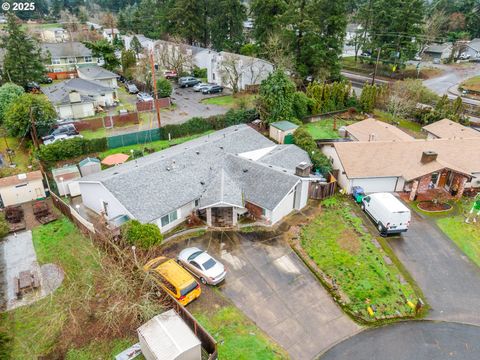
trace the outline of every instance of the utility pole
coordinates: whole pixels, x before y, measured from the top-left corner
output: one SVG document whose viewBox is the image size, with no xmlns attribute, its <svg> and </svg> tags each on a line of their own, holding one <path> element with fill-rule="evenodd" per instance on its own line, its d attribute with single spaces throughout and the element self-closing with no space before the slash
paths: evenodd
<svg viewBox="0 0 480 360">
<path fill-rule="evenodd" d="M 2 133 L 6 147 L 6 152 L 10 162 L 10 164 L 14 164 L 13 163 L 11 155 L 11 149 L 10 149 L 7 141 L 6 132 L 7 131 L 3 130 Z"/>
<path fill-rule="evenodd" d="M 375 85 L 375 79 L 377 71 L 379 61 L 381 52 L 381 48 L 379 46 L 378 50 L 377 57 L 373 74 L 372 79 L 372 85 Z"/>
<path fill-rule="evenodd" d="M 154 97 L 155 107 L 157 115 L 157 119 L 159 130 L 161 127 L 160 109 L 159 107 L 158 96 L 156 79 L 155 74 L 155 69 L 153 55 L 153 50 L 151 50 L 150 53 L 150 61 L 152 78 L 154 93 Z"/>
<path fill-rule="evenodd" d="M 39 144 L 36 126 L 35 121 L 33 114 L 33 109 L 31 106 L 30 110 L 30 114 L 31 130 L 31 135 L 34 142 L 35 147 L 39 150 Z"/>
</svg>

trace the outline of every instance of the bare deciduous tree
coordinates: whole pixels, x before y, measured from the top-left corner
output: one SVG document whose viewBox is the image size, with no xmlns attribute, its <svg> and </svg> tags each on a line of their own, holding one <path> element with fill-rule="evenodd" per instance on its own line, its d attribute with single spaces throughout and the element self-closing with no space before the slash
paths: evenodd
<svg viewBox="0 0 480 360">
<path fill-rule="evenodd" d="M 231 88 L 234 93 L 237 93 L 240 89 L 240 84 L 243 78 L 245 80 L 250 84 L 258 84 L 269 72 L 271 65 L 264 61 L 253 57 L 249 57 L 230 53 L 223 53 L 218 66 L 219 71 L 222 81 L 222 83 Z"/>
<path fill-rule="evenodd" d="M 164 41 L 160 40 L 155 42 L 154 49 L 154 55 L 160 66 L 165 69 L 174 71 L 178 74 L 188 71 L 193 67 L 193 57 L 192 52 L 189 46 L 181 42 L 181 40 L 175 38 L 171 41 Z"/>
<path fill-rule="evenodd" d="M 290 46 L 286 40 L 282 38 L 279 34 L 273 32 L 268 38 L 264 46 L 264 50 L 266 58 L 273 64 L 275 69 L 279 69 L 290 70 L 294 69 L 295 60 L 294 55 L 290 50 Z"/>
</svg>

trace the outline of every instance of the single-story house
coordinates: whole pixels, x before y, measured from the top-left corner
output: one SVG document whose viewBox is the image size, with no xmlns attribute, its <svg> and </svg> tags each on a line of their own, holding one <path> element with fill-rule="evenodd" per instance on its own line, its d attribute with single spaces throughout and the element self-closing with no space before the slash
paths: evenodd
<svg viewBox="0 0 480 360">
<path fill-rule="evenodd" d="M 414 138 L 395 126 L 372 118 L 368 118 L 345 127 L 345 136 L 355 141 L 406 141 L 411 140 Z"/>
<path fill-rule="evenodd" d="M 35 171 L 33 172 L 25 173 L 2 178 L 0 178 L 0 206 L 4 207 L 12 205 L 16 205 L 46 197 L 43 181 L 43 177 L 41 171 Z"/>
<path fill-rule="evenodd" d="M 101 59 L 94 57 L 91 50 L 86 47 L 82 42 L 61 42 L 59 43 L 42 43 L 40 45 L 49 76 L 55 79 L 58 78 L 62 79 L 75 76 L 77 68 L 90 65 L 97 64 L 101 65 L 103 62 Z"/>
<path fill-rule="evenodd" d="M 96 81 L 101 84 L 105 86 L 113 89 L 117 89 L 118 85 L 117 80 L 120 76 L 102 67 L 95 65 L 91 66 L 86 66 L 78 68 L 77 71 L 78 77 L 82 79 Z"/>
<path fill-rule="evenodd" d="M 464 126 L 458 123 L 452 121 L 448 119 L 444 119 L 422 127 L 423 131 L 427 133 L 427 139 L 439 139 L 441 138 L 446 139 L 450 139 L 475 138 L 480 138 L 480 132 L 470 127 Z"/>
<path fill-rule="evenodd" d="M 52 169 L 52 175 L 56 184 L 58 191 L 59 195 L 62 196 L 70 195 L 72 197 L 80 195 L 80 191 L 77 180 L 81 177 L 80 172 L 75 164 L 70 166 L 65 166 L 61 168 Z"/>
<path fill-rule="evenodd" d="M 154 317 L 137 329 L 140 346 L 142 353 L 146 360 L 202 360 L 202 355 L 201 342 L 197 337 L 192 330 L 178 314 L 172 309 Z"/>
<path fill-rule="evenodd" d="M 299 126 L 295 124 L 288 121 L 279 121 L 270 124 L 269 133 L 269 137 L 274 140 L 278 143 L 282 144 L 285 143 L 285 137 L 286 137 L 293 134 L 298 127 Z"/>
<path fill-rule="evenodd" d="M 78 166 L 82 176 L 86 176 L 91 174 L 96 173 L 101 171 L 101 164 L 99 159 L 95 158 L 88 157 L 83 160 L 79 162 Z"/>
<path fill-rule="evenodd" d="M 124 215 L 141 222 L 157 224 L 163 233 L 175 227 L 187 219 L 194 212 L 209 225 L 218 227 L 235 226 L 242 215 L 250 214 L 270 224 L 275 224 L 292 211 L 303 208 L 307 202 L 310 182 L 318 182 L 318 177 L 310 174 L 311 163 L 307 153 L 294 145 L 277 145 L 247 125 L 237 125 L 225 129 L 108 169 L 82 178 L 79 181 L 83 204 L 87 207 L 109 220 Z"/>
<path fill-rule="evenodd" d="M 464 45 L 461 52 L 463 54 L 469 55 L 470 56 L 470 60 L 476 60 L 480 61 L 480 38 L 475 38 L 469 42 Z"/>
<path fill-rule="evenodd" d="M 338 170 L 337 180 L 339 184 L 347 193 L 351 193 L 353 186 L 361 186 L 367 193 L 374 192 L 409 192 L 411 197 L 433 188 L 443 188 L 459 197 L 463 194 L 464 187 L 480 187 L 480 158 L 477 153 L 480 146 L 480 137 L 465 139 L 434 139 L 430 140 L 416 139 L 405 141 L 364 141 L 337 143 L 322 146 L 322 151 L 331 161 L 334 169 Z"/>
<path fill-rule="evenodd" d="M 110 42 L 112 42 L 114 38 L 119 37 L 120 35 L 120 33 L 118 29 L 116 28 L 104 28 L 102 34 L 103 37 Z"/>
<path fill-rule="evenodd" d="M 453 47 L 451 43 L 444 43 L 442 44 L 432 44 L 428 46 L 427 47 L 423 52 L 423 56 L 429 59 L 434 60 L 441 60 L 448 59 L 452 54 Z"/>
<path fill-rule="evenodd" d="M 42 91 L 56 108 L 58 114 L 61 119 L 78 119 L 95 115 L 95 109 L 99 106 L 113 106 L 117 97 L 116 90 L 113 88 L 105 86 L 97 81 L 86 80 L 79 78 L 74 78 L 46 87 L 42 87 Z"/>
<path fill-rule="evenodd" d="M 57 43 L 64 42 L 69 40 L 69 36 L 68 31 L 64 29 L 59 27 L 54 27 L 56 28 L 47 28 L 42 30 L 40 34 L 40 35 L 42 42 L 51 43 Z"/>
<path fill-rule="evenodd" d="M 134 37 L 136 36 L 140 43 L 143 49 L 149 51 L 153 50 L 156 40 L 151 39 L 147 37 L 142 34 L 137 34 L 135 35 L 127 35 L 123 36 L 124 45 L 126 50 L 131 50 L 131 43 Z"/>
</svg>

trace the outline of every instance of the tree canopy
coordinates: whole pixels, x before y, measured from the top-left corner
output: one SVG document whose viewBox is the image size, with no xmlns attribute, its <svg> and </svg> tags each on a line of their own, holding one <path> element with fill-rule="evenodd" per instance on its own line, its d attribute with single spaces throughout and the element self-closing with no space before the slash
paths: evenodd
<svg viewBox="0 0 480 360">
<path fill-rule="evenodd" d="M 277 70 L 272 73 L 261 83 L 258 104 L 258 109 L 262 119 L 268 123 L 284 120 L 291 120 L 294 118 L 293 103 L 295 97 L 296 87 L 294 83 L 290 79 L 283 70 Z"/>
<path fill-rule="evenodd" d="M 14 101 L 20 96 L 24 93 L 24 89 L 16 84 L 10 83 L 6 83 L 0 87 L 0 124 L 3 123 L 6 112 Z"/>
</svg>

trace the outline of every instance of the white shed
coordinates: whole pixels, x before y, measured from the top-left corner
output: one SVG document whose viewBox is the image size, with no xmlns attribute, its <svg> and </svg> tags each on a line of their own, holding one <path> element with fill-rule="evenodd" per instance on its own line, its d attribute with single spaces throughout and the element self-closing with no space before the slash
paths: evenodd
<svg viewBox="0 0 480 360">
<path fill-rule="evenodd" d="M 201 342 L 187 325 L 174 310 L 170 310 L 156 316 L 143 325 L 137 330 L 141 349 L 146 360 L 201 360 Z"/>
<path fill-rule="evenodd" d="M 81 177 L 81 175 L 76 165 L 73 165 L 55 169 L 52 169 L 52 174 L 57 186 L 58 191 L 60 196 L 64 196 L 68 195 L 73 196 L 71 197 L 80 195 L 80 188 L 77 180 Z"/>
<path fill-rule="evenodd" d="M 299 126 L 289 121 L 279 121 L 270 124 L 269 137 L 276 141 L 276 142 L 280 144 L 287 143 L 292 143 L 289 140 L 285 141 L 285 139 L 288 135 L 292 135 Z"/>
<path fill-rule="evenodd" d="M 86 176 L 91 174 L 100 172 L 101 170 L 101 164 L 99 159 L 87 157 L 87 158 L 79 162 L 79 168 L 82 176 Z"/>
<path fill-rule="evenodd" d="M 20 174 L 2 178 L 0 178 L 0 207 L 6 206 L 15 205 L 43 198 L 46 196 L 43 183 L 43 177 L 41 171 L 35 171 L 24 174 Z"/>
</svg>

